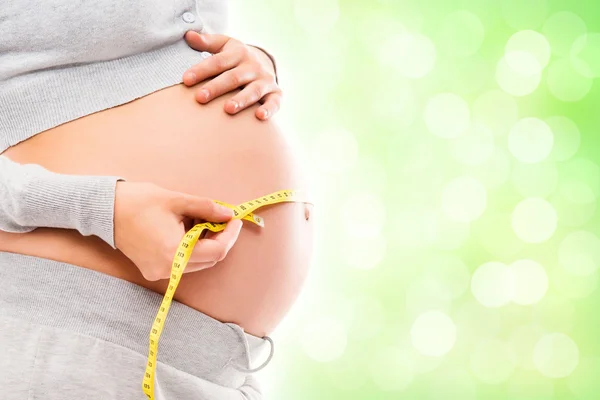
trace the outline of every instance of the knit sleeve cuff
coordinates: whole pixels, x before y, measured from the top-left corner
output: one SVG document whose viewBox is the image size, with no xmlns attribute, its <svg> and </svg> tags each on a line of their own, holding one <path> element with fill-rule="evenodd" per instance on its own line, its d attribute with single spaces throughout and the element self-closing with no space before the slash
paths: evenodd
<svg viewBox="0 0 600 400">
<path fill-rule="evenodd" d="M 125 179 L 114 176 L 86 176 L 59 174 L 53 174 L 33 175 L 24 189 L 24 214 L 27 224 L 34 226 L 41 226 L 71 229 L 77 229 L 83 236 L 94 235 L 99 237 L 114 249 L 114 209 L 116 182 Z"/>
</svg>

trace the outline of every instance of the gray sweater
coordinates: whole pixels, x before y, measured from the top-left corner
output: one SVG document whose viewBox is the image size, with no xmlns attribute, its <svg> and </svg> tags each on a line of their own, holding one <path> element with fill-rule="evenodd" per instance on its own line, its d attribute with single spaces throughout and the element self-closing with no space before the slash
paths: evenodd
<svg viewBox="0 0 600 400">
<path fill-rule="evenodd" d="M 210 55 L 190 48 L 182 37 L 189 30 L 222 34 L 226 27 L 226 0 L 96 0 L 90 5 L 70 0 L 0 0 L 0 152 L 43 131 L 92 113 L 126 103 L 155 91 L 181 82 L 183 71 Z M 75 228 L 84 235 L 96 235 L 114 247 L 113 222 L 115 183 L 119 177 L 101 176 L 72 176 L 52 173 L 36 165 L 20 165 L 0 156 L 0 230 L 12 232 L 28 232 L 38 227 Z"/>
</svg>

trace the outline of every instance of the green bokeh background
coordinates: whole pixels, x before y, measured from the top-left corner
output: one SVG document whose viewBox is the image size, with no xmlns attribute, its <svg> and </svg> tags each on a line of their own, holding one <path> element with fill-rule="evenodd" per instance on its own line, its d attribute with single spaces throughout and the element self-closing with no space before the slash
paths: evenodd
<svg viewBox="0 0 600 400">
<path fill-rule="evenodd" d="M 600 340 L 598 274 L 600 255 L 598 199 L 600 192 L 600 134 L 600 89 L 595 81 L 600 74 L 600 22 L 600 5 L 597 1 L 535 0 L 296 0 L 232 0 L 230 35 L 269 48 L 277 57 L 286 100 L 277 121 L 289 135 L 313 181 L 316 202 L 317 246 L 313 266 L 302 295 L 274 337 L 277 352 L 270 366 L 260 374 L 268 399 L 306 399 L 600 399 Z"/>
</svg>

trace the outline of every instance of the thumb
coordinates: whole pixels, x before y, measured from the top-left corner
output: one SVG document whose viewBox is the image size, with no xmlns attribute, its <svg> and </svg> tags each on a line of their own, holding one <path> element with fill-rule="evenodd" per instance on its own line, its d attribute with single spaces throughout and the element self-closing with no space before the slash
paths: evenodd
<svg viewBox="0 0 600 400">
<path fill-rule="evenodd" d="M 199 197 L 180 193 L 177 197 L 173 204 L 173 211 L 182 216 L 214 222 L 225 222 L 230 220 L 233 216 L 233 211 L 226 207 L 218 204 L 207 198 Z"/>
<path fill-rule="evenodd" d="M 217 34 L 208 34 L 204 33 L 200 34 L 194 31 L 188 31 L 185 35 L 186 43 L 192 48 L 199 51 L 205 51 L 211 53 L 216 53 L 220 52 L 225 45 L 230 39 L 228 36 Z"/>
</svg>

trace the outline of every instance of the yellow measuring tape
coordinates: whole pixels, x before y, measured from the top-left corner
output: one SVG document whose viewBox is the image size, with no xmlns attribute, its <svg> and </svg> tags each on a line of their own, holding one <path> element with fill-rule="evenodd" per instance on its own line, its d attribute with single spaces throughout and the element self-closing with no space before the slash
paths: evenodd
<svg viewBox="0 0 600 400">
<path fill-rule="evenodd" d="M 156 369 L 159 339 L 163 329 L 168 312 L 178 285 L 189 260 L 194 247 L 204 231 L 209 230 L 213 232 L 218 232 L 225 229 L 227 223 L 219 223 L 206 222 L 196 225 L 185 234 L 179 245 L 172 263 L 171 274 L 168 286 L 157 314 L 153 323 L 149 338 L 149 351 L 147 364 L 143 381 L 143 391 L 149 399 L 154 400 L 154 385 Z M 219 201 L 213 201 L 233 210 L 234 215 L 233 219 L 244 219 L 264 228 L 264 220 L 253 213 L 256 209 L 269 205 L 285 202 L 295 202 L 300 201 L 300 195 L 298 191 L 292 190 L 281 190 L 253 200 L 235 206 Z"/>
</svg>

